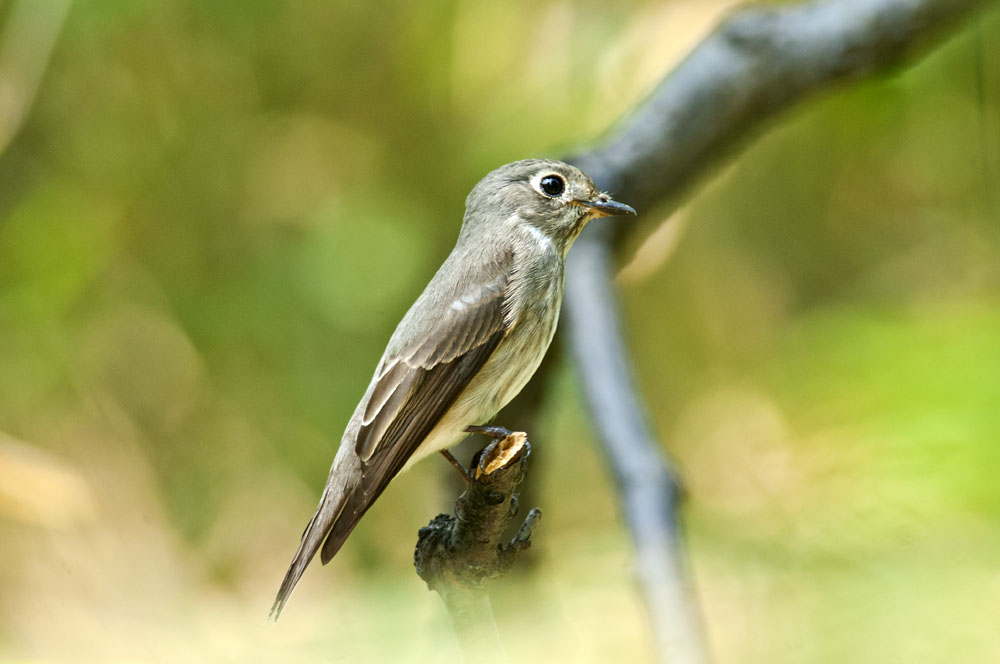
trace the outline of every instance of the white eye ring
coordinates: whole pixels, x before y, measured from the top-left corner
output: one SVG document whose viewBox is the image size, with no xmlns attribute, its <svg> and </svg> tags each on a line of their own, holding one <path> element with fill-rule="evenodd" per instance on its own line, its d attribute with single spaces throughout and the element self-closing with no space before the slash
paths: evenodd
<svg viewBox="0 0 1000 664">
<path fill-rule="evenodd" d="M 545 173 L 535 177 L 534 187 L 543 195 L 550 198 L 558 198 L 566 191 L 566 182 L 563 176 L 556 173 Z"/>
</svg>

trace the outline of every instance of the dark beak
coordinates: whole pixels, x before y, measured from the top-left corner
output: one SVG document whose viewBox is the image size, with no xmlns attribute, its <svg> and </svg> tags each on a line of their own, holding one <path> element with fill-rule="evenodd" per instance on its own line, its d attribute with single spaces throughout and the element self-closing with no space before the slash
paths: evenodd
<svg viewBox="0 0 1000 664">
<path fill-rule="evenodd" d="M 613 200 L 605 194 L 601 194 L 598 198 L 592 201 L 584 200 L 574 200 L 575 203 L 592 209 L 597 217 L 624 215 L 628 214 L 637 215 L 636 210 L 630 206 Z"/>
</svg>

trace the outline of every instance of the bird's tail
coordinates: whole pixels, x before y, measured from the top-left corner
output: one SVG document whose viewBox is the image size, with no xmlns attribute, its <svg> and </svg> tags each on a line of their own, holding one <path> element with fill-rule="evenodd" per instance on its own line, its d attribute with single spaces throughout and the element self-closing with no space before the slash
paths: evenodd
<svg viewBox="0 0 1000 664">
<path fill-rule="evenodd" d="M 341 455 L 338 454 L 315 513 L 304 531 L 298 548 L 281 584 L 267 619 L 277 621 L 292 591 L 318 550 L 337 524 L 354 492 L 354 486 L 348 483 L 354 474 L 345 472 L 337 465 Z M 343 461 L 355 461 L 357 457 Z M 330 559 L 324 556 L 324 564 Z"/>
</svg>

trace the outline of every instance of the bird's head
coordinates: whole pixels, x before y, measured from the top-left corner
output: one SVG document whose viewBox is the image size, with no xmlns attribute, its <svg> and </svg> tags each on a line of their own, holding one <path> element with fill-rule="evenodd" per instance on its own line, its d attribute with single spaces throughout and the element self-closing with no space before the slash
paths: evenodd
<svg viewBox="0 0 1000 664">
<path fill-rule="evenodd" d="M 613 200 L 608 194 L 600 192 L 589 177 L 579 169 L 569 164 L 554 160 L 529 159 L 510 163 L 489 173 L 473 188 L 466 201 L 466 211 L 462 234 L 484 234 L 509 233 L 525 229 L 535 232 L 550 240 L 565 254 L 587 222 L 598 217 L 637 213 L 632 207 Z"/>
</svg>

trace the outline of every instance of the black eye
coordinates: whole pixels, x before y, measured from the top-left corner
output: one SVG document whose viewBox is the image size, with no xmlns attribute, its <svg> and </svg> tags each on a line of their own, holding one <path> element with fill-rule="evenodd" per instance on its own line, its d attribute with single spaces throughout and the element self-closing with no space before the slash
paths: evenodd
<svg viewBox="0 0 1000 664">
<path fill-rule="evenodd" d="M 565 182 L 562 177 L 555 175 L 548 175 L 539 180 L 539 185 L 543 193 L 552 197 L 556 197 L 562 194 L 565 189 Z"/>
</svg>

